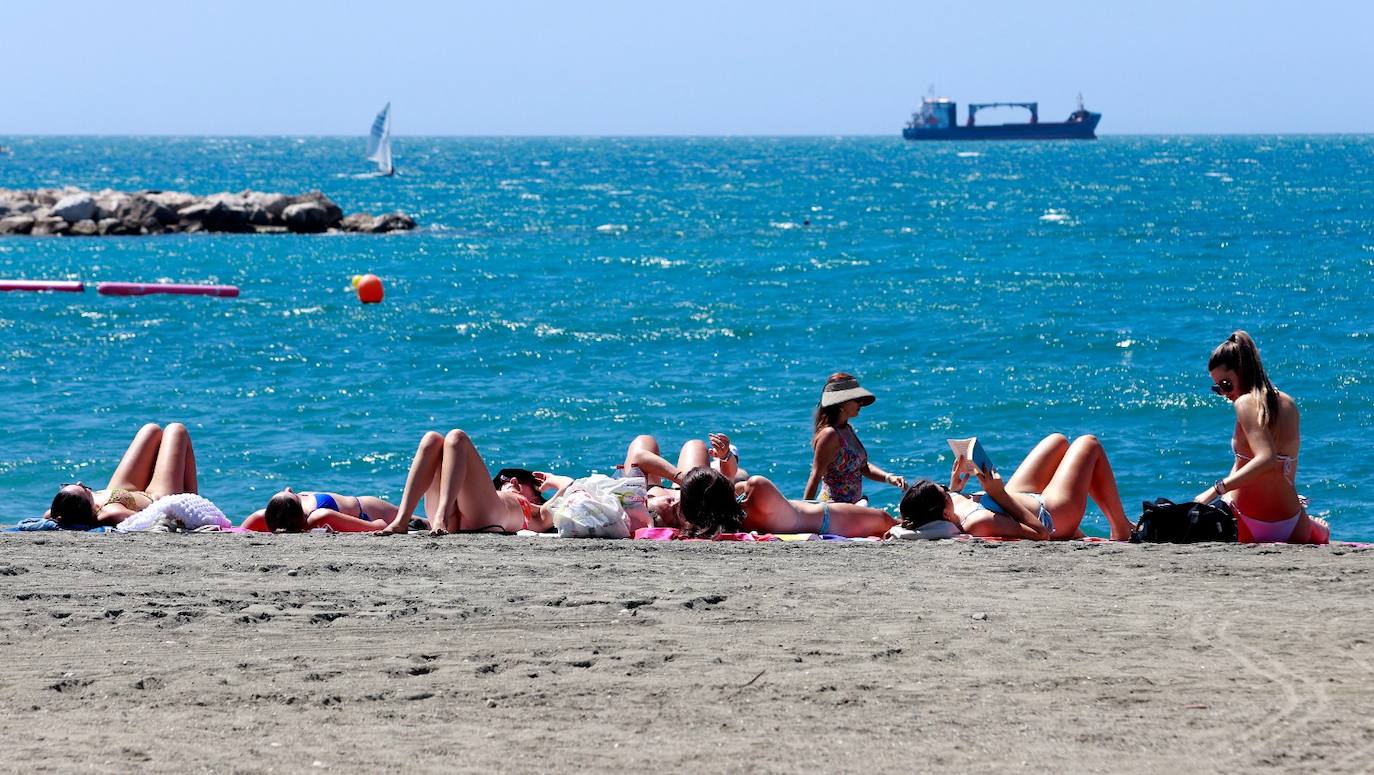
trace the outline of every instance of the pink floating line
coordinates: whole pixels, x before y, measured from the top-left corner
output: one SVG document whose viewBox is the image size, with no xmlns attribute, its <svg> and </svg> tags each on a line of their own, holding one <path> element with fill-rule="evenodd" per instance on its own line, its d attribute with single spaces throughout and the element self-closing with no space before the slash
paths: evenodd
<svg viewBox="0 0 1374 775">
<path fill-rule="evenodd" d="M 157 294 L 196 295 L 223 297 L 237 297 L 240 292 L 238 286 L 226 285 L 213 285 L 157 283 L 102 282 L 97 285 L 97 292 L 102 295 L 125 296 L 139 296 Z"/>
<path fill-rule="evenodd" d="M 40 281 L 18 280 L 0 280 L 0 291 L 41 291 L 64 292 L 84 292 L 85 288 L 84 283 L 77 281 Z"/>
</svg>

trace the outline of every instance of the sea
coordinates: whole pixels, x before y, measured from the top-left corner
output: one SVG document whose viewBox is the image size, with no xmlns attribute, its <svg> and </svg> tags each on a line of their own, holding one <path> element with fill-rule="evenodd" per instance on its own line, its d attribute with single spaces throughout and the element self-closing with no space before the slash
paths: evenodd
<svg viewBox="0 0 1374 775">
<path fill-rule="evenodd" d="M 141 423 L 183 421 L 192 434 L 202 493 L 240 520 L 284 486 L 399 498 L 418 439 L 426 430 L 466 429 L 490 467 L 520 466 L 575 475 L 612 471 L 633 436 L 653 433 L 671 457 L 683 442 L 724 431 L 740 449 L 742 466 L 800 498 L 809 468 L 813 410 L 828 374 L 847 370 L 878 397 L 853 422 L 873 461 L 911 480 L 949 476 L 948 438 L 978 436 L 1005 475 L 1045 434 L 1096 435 L 1106 447 L 1129 516 L 1154 498 L 1190 499 L 1231 468 L 1232 407 L 1209 391 L 1210 350 L 1236 328 L 1252 333 L 1275 385 L 1294 396 L 1303 414 L 1299 487 L 1339 540 L 1374 541 L 1374 197 L 1374 136 L 1107 136 L 1095 142 L 911 143 L 892 137 L 512 138 L 396 137 L 396 177 L 370 175 L 362 137 L 0 137 L 0 188 L 324 192 L 348 213 L 404 211 L 420 224 L 414 232 L 385 235 L 198 235 L 90 238 L 0 237 L 0 278 L 85 280 L 85 294 L 0 293 L 1 523 L 40 514 L 61 482 L 104 483 Z M 100 297 L 96 281 L 235 283 L 240 298 Z M 361 305 L 349 281 L 360 272 L 378 274 L 386 287 L 382 304 Z M 896 510 L 897 489 L 867 482 L 873 504 Z M 1090 507 L 1084 530 L 1105 536 L 1106 520 Z"/>
</svg>

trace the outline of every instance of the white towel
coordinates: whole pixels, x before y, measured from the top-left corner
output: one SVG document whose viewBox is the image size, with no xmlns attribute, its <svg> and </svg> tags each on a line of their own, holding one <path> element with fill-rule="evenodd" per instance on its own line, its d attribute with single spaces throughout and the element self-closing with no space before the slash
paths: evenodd
<svg viewBox="0 0 1374 775">
<path fill-rule="evenodd" d="M 123 532 L 132 532 L 175 527 L 187 530 L 192 530 L 209 525 L 225 528 L 232 527 L 232 522 L 211 501 L 195 493 L 182 493 L 162 498 L 120 523 L 116 529 Z"/>
</svg>

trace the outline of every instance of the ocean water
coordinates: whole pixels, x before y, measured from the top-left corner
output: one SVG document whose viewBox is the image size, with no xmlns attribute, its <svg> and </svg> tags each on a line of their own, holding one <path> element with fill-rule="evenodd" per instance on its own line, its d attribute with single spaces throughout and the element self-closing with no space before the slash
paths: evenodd
<svg viewBox="0 0 1374 775">
<path fill-rule="evenodd" d="M 1099 435 L 1114 465 L 1128 513 L 1153 497 L 1190 498 L 1230 468 L 1231 406 L 1210 393 L 1205 364 L 1212 347 L 1237 327 L 1255 335 L 1275 384 L 1297 398 L 1304 417 L 1300 486 L 1340 540 L 1374 540 L 1374 304 L 1374 136 L 1116 137 L 1082 143 L 910 144 L 896 138 L 398 138 L 395 179 L 366 177 L 361 138 L 3 138 L 14 154 L 0 158 L 0 188 L 75 185 L 88 188 L 325 191 L 348 212 L 407 211 L 422 227 L 402 235 L 0 238 L 0 277 L 236 283 L 239 299 L 0 293 L 0 383 L 5 409 L 0 481 L 6 523 L 41 512 L 61 481 L 103 482 L 141 422 L 183 420 L 193 431 L 203 493 L 240 518 L 283 485 L 399 497 L 417 438 L 427 429 L 466 428 L 493 469 L 505 463 L 578 474 L 612 468 L 634 434 L 655 433 L 667 449 L 722 429 L 741 447 L 743 465 L 799 497 L 808 470 L 811 412 L 827 374 L 852 370 L 879 399 L 854 422 L 873 459 L 909 478 L 948 475 L 947 437 L 978 435 L 1006 472 L 1047 432 Z M 348 283 L 360 271 L 380 274 L 388 292 L 383 305 L 360 306 Z M 896 490 L 869 483 L 875 504 L 895 507 Z M 1091 508 L 1084 528 L 1105 535 L 1105 519 Z"/>
</svg>

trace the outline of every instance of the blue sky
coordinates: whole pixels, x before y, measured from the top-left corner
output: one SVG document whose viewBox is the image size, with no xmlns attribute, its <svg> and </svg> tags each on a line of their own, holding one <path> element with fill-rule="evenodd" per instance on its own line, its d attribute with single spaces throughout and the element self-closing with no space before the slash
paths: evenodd
<svg viewBox="0 0 1374 775">
<path fill-rule="evenodd" d="M 7 85 L 0 134 L 364 134 L 375 110 L 392 100 L 397 135 L 590 135 L 893 134 L 930 87 L 959 101 L 1039 100 L 1045 121 L 1069 114 L 1080 91 L 1090 108 L 1105 113 L 1100 133 L 1374 132 L 1370 79 L 1374 74 L 1374 2 L 1052 2 L 818 2 L 767 0 L 668 2 L 504 0 L 500 2 L 240 0 L 231 3 L 67 0 L 6 3 L 0 63 Z"/>
</svg>

